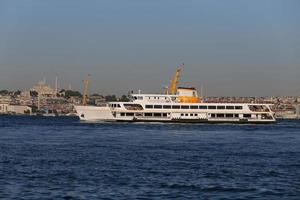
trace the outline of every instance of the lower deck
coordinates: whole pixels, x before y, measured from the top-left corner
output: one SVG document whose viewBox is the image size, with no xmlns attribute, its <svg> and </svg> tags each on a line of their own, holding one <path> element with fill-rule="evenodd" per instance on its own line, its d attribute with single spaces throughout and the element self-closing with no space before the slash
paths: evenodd
<svg viewBox="0 0 300 200">
<path fill-rule="evenodd" d="M 203 113 L 195 112 L 184 112 L 186 113 L 180 112 L 113 112 L 113 116 L 116 121 L 140 121 L 147 122 L 151 121 L 156 122 L 175 122 L 198 123 L 253 123 L 257 122 L 262 123 L 269 123 L 275 121 L 274 117 L 270 114 L 266 113 L 245 113 L 247 114 L 239 113 L 209 113 L 201 112 Z"/>
<path fill-rule="evenodd" d="M 178 123 L 197 124 L 269 124 L 277 122 L 273 120 L 256 121 L 258 120 L 218 120 L 207 120 L 209 119 L 203 120 L 161 120 L 149 119 L 145 120 L 141 119 L 137 119 L 135 120 L 108 120 L 105 122 L 120 122 L 137 123 L 141 122 L 150 123 Z"/>
</svg>

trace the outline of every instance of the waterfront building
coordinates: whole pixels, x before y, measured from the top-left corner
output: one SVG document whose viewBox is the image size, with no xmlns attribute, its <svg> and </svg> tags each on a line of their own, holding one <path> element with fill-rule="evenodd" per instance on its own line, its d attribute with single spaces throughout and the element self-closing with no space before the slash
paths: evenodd
<svg viewBox="0 0 300 200">
<path fill-rule="evenodd" d="M 12 100 L 11 96 L 9 95 L 0 95 L 0 103 L 3 104 L 10 104 Z"/>
<path fill-rule="evenodd" d="M 32 108 L 28 106 L 17 105 L 1 104 L 0 105 L 0 114 L 32 114 Z"/>
</svg>

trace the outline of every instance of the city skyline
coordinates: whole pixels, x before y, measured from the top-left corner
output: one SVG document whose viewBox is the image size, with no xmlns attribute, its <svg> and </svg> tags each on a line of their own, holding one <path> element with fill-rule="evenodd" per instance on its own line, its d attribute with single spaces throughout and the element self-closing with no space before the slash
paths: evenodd
<svg viewBox="0 0 300 200">
<path fill-rule="evenodd" d="M 224 2 L 216 1 L 157 1 L 141 2 L 134 0 L 125 2 L 117 1 L 93 1 L 85 2 L 53 1 L 18 1 L 0 1 L 0 71 L 0 81 L 1 89 L 27 89 L 46 76 L 48 84 L 54 85 L 56 75 L 61 80 L 61 87 L 67 88 L 71 82 L 73 90 L 82 91 L 82 81 L 88 74 L 92 74 L 91 81 L 91 92 L 107 94 L 125 94 L 129 91 L 140 89 L 144 92 L 156 92 L 169 82 L 179 64 L 184 61 L 185 65 L 179 85 L 192 86 L 197 87 L 200 93 L 200 86 L 204 85 L 205 95 L 216 96 L 265 96 L 288 95 L 293 96 L 300 95 L 300 40 L 299 36 L 300 30 L 299 14 L 300 3 L 296 1 L 269 0 L 245 2 L 234 0 Z"/>
</svg>

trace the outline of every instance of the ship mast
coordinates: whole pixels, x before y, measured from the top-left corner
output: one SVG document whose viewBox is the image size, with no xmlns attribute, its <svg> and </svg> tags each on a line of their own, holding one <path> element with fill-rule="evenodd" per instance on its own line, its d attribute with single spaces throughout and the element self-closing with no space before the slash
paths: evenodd
<svg viewBox="0 0 300 200">
<path fill-rule="evenodd" d="M 180 76 L 182 70 L 184 65 L 184 63 L 182 63 L 176 71 L 176 72 L 173 78 L 170 83 L 169 92 L 169 94 L 176 94 L 177 90 L 177 86 Z"/>
</svg>

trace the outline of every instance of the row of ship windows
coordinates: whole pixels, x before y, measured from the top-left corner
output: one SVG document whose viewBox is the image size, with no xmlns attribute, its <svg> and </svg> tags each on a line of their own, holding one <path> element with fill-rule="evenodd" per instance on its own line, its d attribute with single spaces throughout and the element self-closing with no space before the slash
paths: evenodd
<svg viewBox="0 0 300 200">
<path fill-rule="evenodd" d="M 145 117 L 154 117 L 152 116 L 157 117 L 167 117 L 167 113 L 137 113 L 133 114 L 135 113 L 120 113 L 120 116 L 135 116 L 133 115 L 139 116 L 137 115 L 141 116 L 139 115 L 143 116 L 143 114 L 144 114 Z"/>
<path fill-rule="evenodd" d="M 239 114 L 211 114 L 211 118 L 239 118 Z M 251 114 L 243 114 L 243 118 L 251 118 Z"/>
<path fill-rule="evenodd" d="M 158 100 L 162 99 L 166 100 L 169 98 L 167 97 L 159 97 L 153 96 L 155 97 L 146 97 L 150 100 L 151 99 L 158 99 Z M 138 100 L 143 100 L 143 97 L 141 96 L 134 96 L 133 99 Z"/>
<path fill-rule="evenodd" d="M 206 106 L 188 105 L 170 105 L 146 105 L 145 108 L 148 109 L 206 109 L 218 109 L 237 110 L 241 110 L 244 108 L 241 106 Z"/>
<path fill-rule="evenodd" d="M 213 118 L 239 118 L 239 114 L 211 114 L 210 117 Z M 137 113 L 135 114 L 138 115 L 142 115 L 144 114 L 145 117 L 167 117 L 167 113 Z M 181 116 L 193 116 L 197 117 L 199 115 L 196 113 L 181 113 Z M 132 116 L 136 115 L 133 113 L 120 113 L 120 116 Z M 243 117 L 246 118 L 251 118 L 251 114 L 243 114 Z"/>
<path fill-rule="evenodd" d="M 110 107 L 116 108 L 120 108 L 121 107 L 120 104 L 110 104 Z"/>
</svg>

